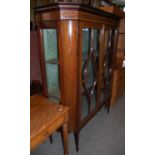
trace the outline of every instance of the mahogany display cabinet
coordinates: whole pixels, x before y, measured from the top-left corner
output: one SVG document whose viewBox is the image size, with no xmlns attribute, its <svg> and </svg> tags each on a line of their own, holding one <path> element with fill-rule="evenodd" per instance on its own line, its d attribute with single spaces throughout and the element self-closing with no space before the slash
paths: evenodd
<svg viewBox="0 0 155 155">
<path fill-rule="evenodd" d="M 35 15 L 35 23 L 36 23 L 39 36 L 39 47 L 41 68 L 43 89 L 43 95 L 60 104 L 70 107 L 69 116 L 69 131 L 74 133 L 77 152 L 79 148 L 79 134 L 82 127 L 100 110 L 103 105 L 108 109 L 111 96 L 111 91 L 113 71 L 113 67 L 115 55 L 117 36 L 117 28 L 119 20 L 118 16 L 110 14 L 95 8 L 79 4 L 65 3 L 57 3 L 36 8 L 34 9 Z"/>
</svg>

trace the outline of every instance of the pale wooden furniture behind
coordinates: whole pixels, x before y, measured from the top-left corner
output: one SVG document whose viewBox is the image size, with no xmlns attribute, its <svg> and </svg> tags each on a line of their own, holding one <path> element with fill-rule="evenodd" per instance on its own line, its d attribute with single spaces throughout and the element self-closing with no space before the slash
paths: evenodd
<svg viewBox="0 0 155 155">
<path fill-rule="evenodd" d="M 62 126 L 63 134 L 63 139 L 64 151 L 64 155 L 68 155 L 68 131 L 67 127 L 68 117 L 68 108 L 64 106 L 52 103 L 52 102 L 45 98 L 41 96 L 35 95 L 30 98 L 30 148 L 31 152 L 33 150 L 40 144 L 45 140 L 54 132 L 59 128 Z"/>
<path fill-rule="evenodd" d="M 117 99 L 125 93 L 125 67 L 123 67 L 123 61 L 125 61 L 125 17 L 122 17 L 119 23 L 118 36 L 117 48 L 116 52 L 115 67 L 113 79 L 112 94 L 111 102 L 111 106 L 112 106 L 116 103 Z"/>
<path fill-rule="evenodd" d="M 113 106 L 116 102 L 119 97 L 125 93 L 125 68 L 123 66 L 123 62 L 125 59 L 125 12 L 124 12 L 116 6 L 101 6 L 100 9 L 109 13 L 120 16 L 121 18 L 119 22 L 118 29 L 118 34 L 117 45 L 115 61 L 112 84 L 112 94 L 111 99 L 110 106 Z"/>
</svg>

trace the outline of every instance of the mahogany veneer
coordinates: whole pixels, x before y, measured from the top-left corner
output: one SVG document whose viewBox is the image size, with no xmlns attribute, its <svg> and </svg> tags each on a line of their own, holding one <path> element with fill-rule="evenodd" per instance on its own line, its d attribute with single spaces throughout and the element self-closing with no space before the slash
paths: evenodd
<svg viewBox="0 0 155 155">
<path fill-rule="evenodd" d="M 60 94 L 60 98 L 57 102 L 67 106 L 70 108 L 69 115 L 69 132 L 74 132 L 75 139 L 76 143 L 76 148 L 78 152 L 79 146 L 79 137 L 80 129 L 100 110 L 103 105 L 106 105 L 107 110 L 109 111 L 109 108 L 111 96 L 111 89 L 115 56 L 117 36 L 117 29 L 120 17 L 111 14 L 92 7 L 89 7 L 85 5 L 73 4 L 65 3 L 67 4 L 58 3 L 48 5 L 41 7 L 35 8 L 35 22 L 37 26 L 39 37 L 39 48 L 40 54 L 41 66 L 43 89 L 43 96 L 51 98 L 48 91 L 49 87 L 47 77 L 47 70 L 46 53 L 44 40 L 45 35 L 43 29 L 52 29 L 56 30 L 57 34 L 58 54 L 58 61 Z M 52 40 L 46 40 L 51 44 L 52 44 Z M 50 77 L 54 76 L 54 73 L 50 73 Z M 48 63 L 53 61 L 49 60 Z M 53 95 L 55 92 L 53 90 Z"/>
</svg>

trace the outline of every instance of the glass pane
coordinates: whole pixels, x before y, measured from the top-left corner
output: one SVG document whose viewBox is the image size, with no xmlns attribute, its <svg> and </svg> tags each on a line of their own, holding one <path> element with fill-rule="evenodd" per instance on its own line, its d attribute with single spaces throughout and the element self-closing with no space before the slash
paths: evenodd
<svg viewBox="0 0 155 155">
<path fill-rule="evenodd" d="M 58 65 L 54 65 L 52 64 L 46 63 L 46 72 L 47 82 L 48 96 L 54 99 L 55 100 L 59 101 L 60 97 L 59 81 L 59 72 Z"/>
<path fill-rule="evenodd" d="M 91 98 L 91 111 L 93 111 L 96 107 L 97 92 L 96 89 L 98 87 L 96 87 L 93 92 Z"/>
<path fill-rule="evenodd" d="M 95 76 L 95 69 L 93 64 L 91 60 L 90 60 L 86 62 L 85 63 L 83 70 L 83 80 L 84 78 L 86 88 L 89 89 L 91 85 L 92 86 L 94 84 Z"/>
<path fill-rule="evenodd" d="M 82 77 L 81 81 L 82 81 L 81 85 L 82 101 L 81 100 L 82 108 L 82 118 L 83 118 L 89 115 L 96 107 L 96 101 L 97 91 L 96 91 L 98 79 L 97 78 L 98 69 L 99 63 L 98 58 L 99 54 L 100 38 L 100 29 L 83 28 L 82 31 Z"/>
<path fill-rule="evenodd" d="M 47 87 L 48 95 L 50 99 L 56 101 L 54 102 L 59 102 L 60 98 L 59 80 L 59 73 L 58 56 L 57 39 L 57 33 L 56 29 L 43 29 L 43 43 L 44 47 L 45 61 L 46 72 L 47 82 Z"/>
<path fill-rule="evenodd" d="M 46 61 L 52 59 L 58 59 L 58 53 L 57 49 L 58 51 L 57 44 L 57 33 L 56 29 L 43 29 L 43 37 L 44 45 L 45 59 Z"/>
<path fill-rule="evenodd" d="M 93 29 L 93 52 L 92 50 L 95 59 L 96 69 L 97 73 L 98 72 L 99 62 L 99 57 L 100 43 L 100 29 Z"/>
<path fill-rule="evenodd" d="M 96 54 L 97 56 L 99 52 L 99 44 L 100 34 L 100 30 L 98 29 L 93 29 L 93 45 L 94 51 Z"/>
<path fill-rule="evenodd" d="M 90 46 L 90 29 L 88 28 L 83 28 L 82 31 L 82 60 L 83 60 L 87 59 L 88 53 Z"/>
<path fill-rule="evenodd" d="M 88 100 L 86 96 L 87 95 L 82 95 L 81 101 L 82 103 L 82 109 L 81 107 L 82 111 L 82 119 L 83 119 L 88 116 L 89 112 L 89 108 L 88 104 L 89 106 Z"/>
<path fill-rule="evenodd" d="M 112 35 L 112 30 L 110 29 L 105 31 L 104 42 L 104 60 L 102 68 L 102 74 L 101 91 L 101 95 L 100 99 L 101 101 L 106 100 L 109 96 L 110 98 L 111 88 L 111 83 L 112 79 L 110 78 L 112 78 L 111 73 L 112 75 L 112 59 L 113 51 L 112 42 L 114 35 Z"/>
</svg>

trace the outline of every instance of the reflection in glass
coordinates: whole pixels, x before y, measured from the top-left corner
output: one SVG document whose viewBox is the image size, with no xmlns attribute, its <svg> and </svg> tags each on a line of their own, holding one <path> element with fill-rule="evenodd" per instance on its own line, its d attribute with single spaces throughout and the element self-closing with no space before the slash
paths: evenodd
<svg viewBox="0 0 155 155">
<path fill-rule="evenodd" d="M 104 61 L 102 65 L 102 69 L 101 74 L 102 72 L 101 90 L 101 94 L 100 101 L 106 100 L 109 96 L 110 97 L 111 88 L 112 74 L 112 65 L 113 53 L 112 40 L 113 40 L 112 36 L 114 37 L 114 35 L 112 35 L 112 29 L 109 29 L 105 31 L 104 40 Z"/>
<path fill-rule="evenodd" d="M 91 87 L 89 86 L 92 86 L 95 79 L 95 67 L 92 62 L 91 60 L 87 61 L 86 61 L 85 65 L 83 67 L 83 78 L 85 82 L 85 85 L 87 89 Z"/>
</svg>

